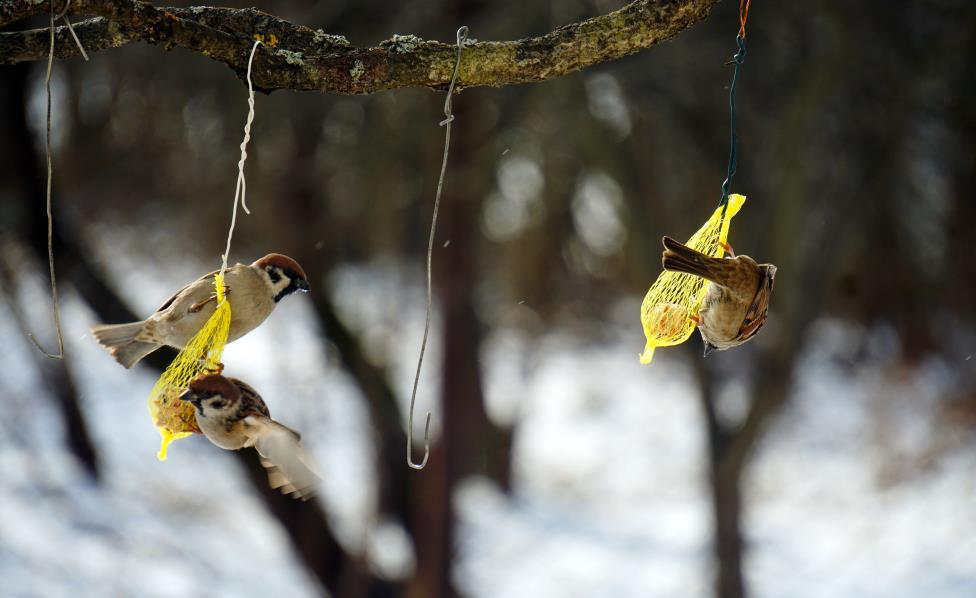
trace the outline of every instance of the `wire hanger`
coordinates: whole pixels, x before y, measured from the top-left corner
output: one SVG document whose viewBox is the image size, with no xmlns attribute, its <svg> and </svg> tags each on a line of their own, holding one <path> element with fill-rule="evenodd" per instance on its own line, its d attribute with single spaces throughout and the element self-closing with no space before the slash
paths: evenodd
<svg viewBox="0 0 976 598">
<path fill-rule="evenodd" d="M 451 135 L 451 125 L 455 118 L 452 111 L 452 98 L 459 72 L 463 45 L 468 33 L 468 26 L 462 26 L 456 32 L 457 48 L 456 61 L 444 105 L 445 119 L 440 122 L 439 126 L 445 126 L 445 137 L 443 157 L 435 197 L 432 221 L 428 242 L 426 261 L 426 314 L 423 338 L 410 400 L 407 434 L 407 464 L 414 469 L 421 470 L 426 466 L 430 454 L 429 431 L 432 412 L 427 412 L 424 434 L 424 455 L 420 464 L 413 462 L 413 416 L 417 390 L 424 356 L 429 334 L 432 306 L 432 254 L 440 202 L 448 159 Z"/>
</svg>

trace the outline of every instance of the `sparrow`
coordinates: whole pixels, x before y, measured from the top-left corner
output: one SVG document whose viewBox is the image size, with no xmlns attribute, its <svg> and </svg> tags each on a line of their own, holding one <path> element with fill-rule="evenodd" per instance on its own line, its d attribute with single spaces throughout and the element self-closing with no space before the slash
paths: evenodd
<svg viewBox="0 0 976 598">
<path fill-rule="evenodd" d="M 299 433 L 272 419 L 264 401 L 252 387 L 237 379 L 217 374 L 206 374 L 193 379 L 178 399 L 190 402 L 195 408 L 197 424 L 205 436 L 218 447 L 229 450 L 236 450 L 253 446 L 260 456 L 262 465 L 267 468 L 271 487 L 304 501 L 310 498 L 321 479 L 314 469 L 301 444 Z"/>
<path fill-rule="evenodd" d="M 128 369 L 164 344 L 181 350 L 201 328 L 214 312 L 217 304 L 213 278 L 220 271 L 214 271 L 198 279 L 178 291 L 164 303 L 146 320 L 132 323 L 94 326 L 91 331 L 96 340 L 122 365 Z M 296 261 L 282 254 L 271 253 L 248 265 L 238 263 L 226 270 L 224 280 L 232 316 L 228 342 L 235 340 L 257 327 L 268 317 L 282 298 L 297 291 L 307 292 L 310 288 L 304 271 Z"/>
<path fill-rule="evenodd" d="M 766 321 L 777 268 L 771 264 L 759 264 L 749 256 L 743 255 L 736 256 L 727 242 L 722 246 L 731 257 L 723 258 L 714 258 L 688 247 L 672 238 L 665 236 L 662 240 L 665 248 L 662 259 L 662 265 L 665 270 L 690 274 L 711 282 L 705 295 L 698 315 L 692 317 L 696 322 L 705 345 L 704 355 L 708 356 L 713 350 L 724 350 L 743 344 L 754 336 Z"/>
</svg>

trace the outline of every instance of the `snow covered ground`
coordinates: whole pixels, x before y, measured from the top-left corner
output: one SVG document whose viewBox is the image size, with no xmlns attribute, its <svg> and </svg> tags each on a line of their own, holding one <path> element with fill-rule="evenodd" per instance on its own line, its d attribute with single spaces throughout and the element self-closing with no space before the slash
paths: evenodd
<svg viewBox="0 0 976 598">
<path fill-rule="evenodd" d="M 601 347 L 575 346 L 571 339 L 560 338 L 539 352 L 545 356 L 526 378 L 516 446 L 516 497 L 509 501 L 486 481 L 473 481 L 458 494 L 463 530 L 458 580 L 474 596 L 510 597 L 525 596 L 581 597 L 711 596 L 710 507 L 706 488 L 704 442 L 698 401 L 688 367 L 661 351 L 650 368 L 636 366 L 635 348 L 642 345 L 636 334 L 627 342 Z M 858 344 L 842 325 L 826 321 L 816 328 L 793 399 L 761 446 L 745 480 L 747 556 L 746 576 L 754 595 L 769 597 L 966 597 L 976 595 L 976 438 L 939 423 L 937 406 L 946 381 L 945 364 L 932 363 L 898 381 L 887 380 L 881 363 L 851 371 L 837 364 L 837 350 Z M 907 463 L 901 480 L 888 481 L 894 460 Z"/>
<path fill-rule="evenodd" d="M 455 495 L 460 521 L 456 580 L 468 595 L 485 597 L 710 596 L 710 515 L 699 404 L 690 368 L 673 354 L 661 350 L 650 368 L 637 364 L 643 341 L 636 321 L 612 324 L 616 342 L 588 345 L 562 332 L 530 341 L 514 331 L 501 331 L 487 341 L 484 354 L 490 414 L 500 422 L 516 422 L 514 496 L 509 499 L 487 480 L 471 479 Z M 0 419 L 0 593 L 5 596 L 316 596 L 317 586 L 297 562 L 281 529 L 266 514 L 231 457 L 197 437 L 175 442 L 165 464 L 154 459 L 159 437 L 150 424 L 144 403 L 154 380 L 148 370 L 123 371 L 86 334 L 94 316 L 69 292 L 64 299 L 67 351 L 106 476 L 101 486 L 90 483 L 64 450 L 58 415 L 47 396 L 36 397 L 32 348 L 5 305 L 0 303 L 0 338 L 6 339 L 0 389 L 6 416 Z M 836 359 L 855 333 L 825 321 L 815 330 L 794 397 L 760 447 L 745 483 L 748 581 L 758 597 L 971 597 L 976 592 L 976 439 L 948 431 L 935 414 L 949 366 L 935 362 L 890 381 L 883 358 L 853 370 Z M 300 429 L 328 475 L 322 497 L 342 541 L 351 547 L 369 546 L 377 562 L 392 571 L 410 569 L 410 557 L 396 531 L 373 520 L 376 490 L 366 414 L 357 391 L 327 352 L 307 340 L 312 317 L 306 300 L 288 298 L 262 328 L 228 347 L 224 362 L 264 394 L 275 417 Z M 417 291 L 405 291 L 390 266 L 343 271 L 331 282 L 341 311 L 365 336 L 368 352 L 393 364 L 395 388 L 408 391 L 423 309 Z M 134 272 L 127 284 L 134 307 L 150 311 L 166 293 Z M 22 293 L 33 328 L 47 325 L 43 279 Z M 436 392 L 436 342 L 418 403 L 418 413 L 428 409 Z M 175 287 L 193 272 L 171 272 Z M 262 575 L 247 574 L 260 561 Z"/>
</svg>

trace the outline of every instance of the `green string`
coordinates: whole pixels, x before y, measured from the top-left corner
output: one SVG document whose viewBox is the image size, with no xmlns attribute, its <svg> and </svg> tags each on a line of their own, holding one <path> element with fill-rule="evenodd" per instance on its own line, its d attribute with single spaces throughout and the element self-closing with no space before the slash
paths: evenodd
<svg viewBox="0 0 976 598">
<path fill-rule="evenodd" d="M 738 49 L 731 62 L 734 66 L 729 95 L 730 123 L 730 150 L 726 178 L 722 185 L 722 197 L 720 203 L 723 209 L 720 224 L 724 221 L 729 198 L 729 189 L 737 168 L 737 140 L 735 122 L 736 115 L 735 108 L 735 91 L 740 67 L 743 63 L 746 55 L 745 41 L 740 32 L 736 37 Z"/>
</svg>

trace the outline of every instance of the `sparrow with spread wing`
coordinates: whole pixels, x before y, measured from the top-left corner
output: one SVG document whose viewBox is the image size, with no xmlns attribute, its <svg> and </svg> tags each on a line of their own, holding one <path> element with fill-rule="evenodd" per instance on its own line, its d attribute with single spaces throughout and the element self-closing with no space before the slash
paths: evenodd
<svg viewBox="0 0 976 598">
<path fill-rule="evenodd" d="M 216 309 L 216 296 L 214 286 L 216 271 L 203 276 L 177 292 L 144 321 L 124 324 L 94 326 L 92 330 L 94 337 L 123 367 L 130 368 L 147 355 L 165 344 L 181 350 L 203 326 Z M 249 265 L 238 264 L 226 270 L 224 279 L 232 315 L 228 342 L 235 340 L 257 327 L 268 317 L 282 298 L 296 291 L 309 291 L 309 285 L 304 271 L 296 261 L 286 255 L 271 253 Z"/>
<path fill-rule="evenodd" d="M 671 271 L 681 272 L 704 278 L 712 283 L 708 288 L 696 320 L 701 335 L 705 344 L 705 357 L 715 350 L 723 350 L 740 345 L 752 338 L 766 322 L 777 267 L 771 264 L 759 264 L 749 256 L 743 255 L 735 256 L 728 244 L 724 246 L 730 257 L 726 258 L 713 258 L 695 250 L 665 235 L 663 239 L 664 250 L 662 260 L 663 269 Z"/>
<path fill-rule="evenodd" d="M 194 405 L 198 425 L 207 438 L 218 447 L 229 450 L 236 450 L 253 446 L 260 455 L 262 464 L 268 469 L 270 485 L 286 494 L 307 500 L 321 481 L 309 457 L 302 447 L 298 433 L 272 419 L 265 403 L 255 390 L 242 381 L 219 374 L 207 374 L 194 379 L 179 398 Z"/>
</svg>

